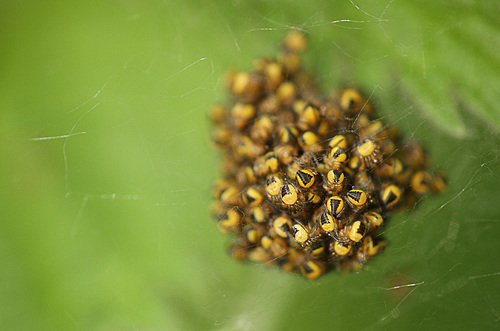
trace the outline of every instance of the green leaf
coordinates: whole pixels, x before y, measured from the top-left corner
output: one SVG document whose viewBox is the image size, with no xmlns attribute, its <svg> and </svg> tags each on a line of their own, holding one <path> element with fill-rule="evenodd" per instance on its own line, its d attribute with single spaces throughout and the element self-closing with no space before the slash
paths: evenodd
<svg viewBox="0 0 500 331">
<path fill-rule="evenodd" d="M 0 5 L 0 124 L 1 150 L 0 279 L 1 329 L 222 329 L 226 330 L 323 329 L 493 329 L 500 315 L 500 264 L 496 254 L 500 226 L 498 202 L 500 138 L 499 31 L 499 4 L 494 1 L 280 1 L 242 2 L 87 1 L 82 3 L 55 1 L 45 4 L 36 1 L 4 2 Z M 349 274 L 330 273 L 315 281 L 262 266 L 233 262 L 224 251 L 229 239 L 218 231 L 208 211 L 211 200 L 210 186 L 217 173 L 217 155 L 209 148 L 207 110 L 211 104 L 225 102 L 224 73 L 228 68 L 248 69 L 256 57 L 275 54 L 283 35 L 292 28 L 305 30 L 311 42 L 303 64 L 314 74 L 325 93 L 346 85 L 360 86 L 375 103 L 382 120 L 398 125 L 405 137 L 419 139 L 430 152 L 433 168 L 445 170 L 450 184 L 445 194 L 423 197 L 416 209 L 400 213 L 390 220 L 385 234 L 391 244 L 360 272 Z"/>
</svg>

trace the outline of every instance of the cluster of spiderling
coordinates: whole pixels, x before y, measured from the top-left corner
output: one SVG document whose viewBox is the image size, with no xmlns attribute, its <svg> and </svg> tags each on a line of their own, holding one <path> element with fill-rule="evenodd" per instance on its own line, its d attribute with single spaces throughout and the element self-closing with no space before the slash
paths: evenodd
<svg viewBox="0 0 500 331">
<path fill-rule="evenodd" d="M 284 271 L 300 271 L 306 278 L 315 279 L 330 269 L 350 269 L 359 270 L 366 261 L 378 253 L 385 244 L 379 233 L 390 214 L 400 207 L 415 204 L 418 195 L 433 191 L 441 191 L 446 187 L 442 174 L 433 175 L 426 171 L 428 159 L 422 148 L 414 141 L 403 144 L 395 127 L 385 125 L 374 117 L 373 105 L 355 89 L 347 88 L 324 98 L 315 87 L 311 77 L 301 69 L 299 53 L 305 49 L 307 39 L 300 33 L 295 31 L 288 34 L 283 43 L 283 49 L 276 59 L 266 57 L 256 60 L 253 70 L 246 72 L 233 72 L 229 74 L 228 85 L 232 98 L 231 104 L 214 106 L 210 111 L 214 126 L 213 141 L 223 158 L 222 167 L 223 177 L 216 180 L 213 191 L 215 199 L 213 211 L 221 231 L 235 236 L 229 250 L 232 258 L 280 266 Z"/>
</svg>

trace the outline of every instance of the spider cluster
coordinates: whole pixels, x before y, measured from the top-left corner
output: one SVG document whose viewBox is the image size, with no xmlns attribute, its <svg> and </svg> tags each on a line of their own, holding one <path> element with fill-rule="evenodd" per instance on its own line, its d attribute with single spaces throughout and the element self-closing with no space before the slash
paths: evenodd
<svg viewBox="0 0 500 331">
<path fill-rule="evenodd" d="M 220 230 L 235 237 L 228 251 L 234 259 L 277 265 L 286 271 L 299 271 L 309 279 L 315 279 L 330 269 L 359 270 L 366 261 L 378 253 L 386 243 L 378 233 L 392 213 L 405 205 L 413 205 L 420 194 L 443 191 L 446 185 L 442 174 L 431 174 L 426 170 L 428 158 L 423 149 L 414 141 L 402 143 L 396 127 L 386 125 L 375 117 L 373 105 L 357 90 L 348 87 L 324 97 L 314 85 L 313 79 L 301 69 L 300 53 L 306 48 L 307 41 L 301 33 L 293 30 L 284 40 L 282 50 L 276 58 L 264 57 L 254 62 L 254 69 L 247 72 L 230 72 L 228 76 L 228 88 L 231 95 L 231 104 L 212 106 L 211 117 L 214 127 L 212 141 L 222 155 L 222 177 L 216 180 L 213 191 L 215 200 L 212 210 Z"/>
</svg>

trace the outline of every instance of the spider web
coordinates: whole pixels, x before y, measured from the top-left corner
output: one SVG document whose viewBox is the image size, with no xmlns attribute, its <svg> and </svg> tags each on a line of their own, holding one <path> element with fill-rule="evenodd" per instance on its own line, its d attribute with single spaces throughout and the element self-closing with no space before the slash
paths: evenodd
<svg viewBox="0 0 500 331">
<path fill-rule="evenodd" d="M 493 330 L 500 318 L 499 278 L 500 266 L 494 254 L 500 211 L 493 198 L 497 194 L 500 146 L 495 126 L 482 118 L 459 94 L 454 100 L 458 121 L 447 126 L 413 90 L 406 77 L 415 69 L 420 80 L 432 82 L 438 71 L 430 64 L 434 55 L 426 50 L 429 41 L 462 25 L 462 21 L 429 27 L 423 21 L 402 40 L 393 30 L 407 4 L 392 0 L 379 5 L 352 1 L 320 2 L 308 8 L 293 2 L 244 4 L 213 1 L 204 8 L 160 2 L 150 6 L 131 1 L 126 5 L 102 5 L 104 9 L 118 9 L 110 23 L 107 16 L 94 17 L 90 8 L 70 9 L 69 19 L 61 18 L 70 5 L 58 4 L 50 16 L 42 16 L 47 30 L 39 35 L 46 44 L 38 47 L 42 66 L 31 86 L 37 95 L 26 97 L 20 85 L 9 88 L 19 97 L 3 99 L 6 109 L 18 109 L 17 116 L 5 123 L 18 123 L 4 131 L 11 136 L 6 152 L 23 151 L 5 167 L 14 174 L 8 185 L 25 187 L 13 196 L 34 207 L 22 213 L 19 206 L 6 206 L 16 220 L 36 219 L 25 239 L 25 227 L 8 220 L 4 228 L 5 249 L 1 260 L 11 267 L 5 278 L 13 287 L 3 290 L 2 298 L 12 306 L 4 312 L 5 327 L 24 323 L 25 327 L 37 325 L 84 328 L 133 328 L 222 329 L 233 330 L 323 328 L 382 329 L 459 327 Z M 224 73 L 230 66 L 246 71 L 257 56 L 276 54 L 277 43 L 289 29 L 298 29 L 310 36 L 310 46 L 305 55 L 305 68 L 314 74 L 325 92 L 347 85 L 360 86 L 375 104 L 382 121 L 399 127 L 404 137 L 419 140 L 431 154 L 431 169 L 445 169 L 450 183 L 446 193 L 422 197 L 416 208 L 391 217 L 384 234 L 391 244 L 357 273 L 343 274 L 332 272 L 313 282 L 266 266 L 235 263 L 223 252 L 229 239 L 218 232 L 207 211 L 210 201 L 210 186 L 217 173 L 217 156 L 208 146 L 209 126 L 206 114 L 210 104 L 225 102 Z M 419 54 L 411 66 L 391 63 L 397 54 Z M 19 53 L 30 59 L 28 48 L 19 47 L 3 57 L 9 65 Z M 91 19 L 108 28 L 101 39 L 89 40 L 100 33 L 89 23 Z M 68 34 L 56 34 L 56 43 L 48 38 L 62 23 L 68 23 Z M 28 73 L 8 69 L 5 77 L 29 77 Z M 57 54 L 58 42 L 66 41 L 70 50 Z M 87 59 L 78 55 L 80 42 L 86 46 Z M 376 47 L 376 35 L 392 47 Z M 29 163 L 29 176 L 16 169 Z M 20 315 L 32 317 L 23 323 L 17 319 Z M 62 66 L 77 79 L 57 70 Z M 126 45 L 122 30 L 132 42 Z M 30 187 L 35 182 L 44 189 Z"/>
</svg>

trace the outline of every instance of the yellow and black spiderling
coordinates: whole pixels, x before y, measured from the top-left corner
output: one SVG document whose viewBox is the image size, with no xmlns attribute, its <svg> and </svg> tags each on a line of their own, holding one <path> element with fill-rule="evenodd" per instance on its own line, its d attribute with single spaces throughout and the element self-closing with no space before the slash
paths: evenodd
<svg viewBox="0 0 500 331">
<path fill-rule="evenodd" d="M 363 215 L 367 220 L 369 223 L 369 231 L 373 231 L 374 230 L 382 225 L 384 220 L 383 220 L 382 216 L 378 213 L 373 211 L 369 211 L 363 214 Z"/>
<path fill-rule="evenodd" d="M 254 206 L 254 207 L 250 209 L 250 213 L 249 216 L 251 220 L 253 223 L 262 224 L 266 222 L 269 215 L 268 210 L 271 208 L 266 208 L 266 206 L 262 205 L 258 206 Z"/>
<path fill-rule="evenodd" d="M 325 247 L 326 243 L 323 241 L 317 241 L 313 243 L 308 247 L 308 252 L 311 257 L 318 257 L 322 256 L 325 252 Z"/>
<path fill-rule="evenodd" d="M 364 162 L 369 168 L 373 168 L 377 166 L 382 160 L 382 156 L 380 153 L 378 145 L 371 139 L 365 139 L 359 143 L 356 149 L 357 154 L 362 158 Z"/>
<path fill-rule="evenodd" d="M 320 214 L 320 218 L 319 220 L 321 228 L 327 233 L 333 233 L 337 228 L 335 221 L 335 219 L 328 213 L 322 212 L 324 213 Z"/>
<path fill-rule="evenodd" d="M 395 184 L 390 184 L 384 188 L 381 195 L 383 203 L 387 208 L 392 207 L 397 204 L 401 197 L 401 191 L 398 186 L 394 185 Z"/>
<path fill-rule="evenodd" d="M 319 277 L 320 275 L 324 273 L 324 265 L 322 261 L 314 260 L 307 260 L 309 261 L 305 261 L 301 264 L 300 269 L 302 273 L 306 278 L 311 279 L 315 279 Z"/>
<path fill-rule="evenodd" d="M 257 206 L 261 204 L 263 200 L 263 196 L 261 194 L 257 189 L 253 187 L 250 187 L 244 191 L 242 195 L 242 199 L 245 204 L 246 205 L 250 207 Z"/>
<path fill-rule="evenodd" d="M 345 135 L 340 134 L 335 136 L 329 141 L 328 145 L 332 148 L 339 147 L 343 149 L 347 149 L 348 145 L 347 143 L 347 139 Z"/>
<path fill-rule="evenodd" d="M 304 228 L 304 226 L 299 223 L 298 223 L 294 225 L 293 224 L 291 231 L 291 233 L 294 239 L 298 242 L 302 244 L 309 240 L 309 235 L 308 231 Z"/>
<path fill-rule="evenodd" d="M 231 232 L 237 232 L 241 226 L 241 221 L 242 217 L 240 213 L 235 209 L 231 209 L 225 214 L 219 218 L 219 227 L 221 231 L 226 233 Z"/>
<path fill-rule="evenodd" d="M 290 184 L 285 184 L 287 185 L 283 185 L 280 189 L 280 199 L 282 203 L 286 206 L 292 206 L 296 205 L 299 201 L 298 192 L 295 186 L 294 186 Z"/>
<path fill-rule="evenodd" d="M 337 147 L 333 147 L 329 153 L 325 158 L 325 165 L 330 169 L 341 169 L 343 168 L 345 163 L 348 159 L 348 157 L 346 153 L 342 147 L 336 146 Z"/>
<path fill-rule="evenodd" d="M 283 185 L 283 182 L 281 178 L 277 175 L 269 175 L 266 180 L 266 184 L 265 188 L 269 198 L 271 201 L 277 199 L 278 196 Z"/>
<path fill-rule="evenodd" d="M 331 193 L 336 193 L 342 191 L 342 190 L 344 186 L 345 179 L 345 175 L 343 171 L 341 170 L 331 170 L 327 173 L 326 180 L 325 182 L 324 180 L 323 188 L 327 191 Z"/>
<path fill-rule="evenodd" d="M 332 196 L 326 200 L 326 206 L 329 213 L 333 216 L 337 218 L 341 216 L 345 209 L 345 207 L 344 200 L 339 196 Z"/>
<path fill-rule="evenodd" d="M 357 209 L 361 208 L 366 204 L 367 200 L 368 199 L 366 193 L 362 190 L 358 189 L 354 189 L 349 191 L 346 193 L 348 203 L 355 209 Z"/>
<path fill-rule="evenodd" d="M 235 238 L 229 249 L 230 256 L 237 260 L 275 265 L 285 271 L 299 273 L 311 281 L 332 270 L 359 270 L 369 260 L 382 251 L 388 242 L 381 235 L 392 214 L 405 206 L 413 207 L 419 195 L 443 191 L 446 187 L 445 175 L 441 172 L 433 173 L 428 170 L 429 158 L 422 147 L 415 141 L 404 142 L 396 128 L 377 118 L 374 105 L 359 90 L 349 87 L 324 96 L 314 84 L 314 78 L 301 68 L 300 54 L 308 45 L 305 36 L 296 30 L 286 36 L 277 58 L 264 57 L 255 61 L 252 71 L 234 71 L 228 75 L 228 90 L 231 96 L 231 103 L 210 107 L 210 118 L 214 129 L 212 135 L 213 145 L 222 155 L 221 178 L 216 180 L 212 192 L 215 201 L 211 209 L 220 231 Z"/>
<path fill-rule="evenodd" d="M 348 237 L 351 241 L 356 242 L 358 242 L 364 237 L 368 230 L 369 225 L 368 225 L 366 220 L 357 220 L 347 227 L 348 233 Z"/>
<path fill-rule="evenodd" d="M 346 242 L 342 242 L 334 241 L 333 244 L 333 251 L 332 253 L 337 255 L 340 256 L 345 256 L 351 252 L 352 245 L 350 243 Z"/>
<path fill-rule="evenodd" d="M 321 196 L 313 192 L 307 192 L 306 195 L 306 199 L 307 203 L 312 204 L 317 204 L 321 202 Z"/>
<path fill-rule="evenodd" d="M 298 183 L 301 187 L 306 189 L 312 187 L 315 182 L 315 174 L 310 170 L 306 169 L 302 169 L 297 171 L 296 175 L 296 179 Z"/>
<path fill-rule="evenodd" d="M 277 235 L 283 238 L 288 238 L 288 236 L 291 230 L 292 225 L 290 220 L 288 217 L 280 216 L 273 221 L 273 225 L 272 225 L 274 230 Z"/>
</svg>

